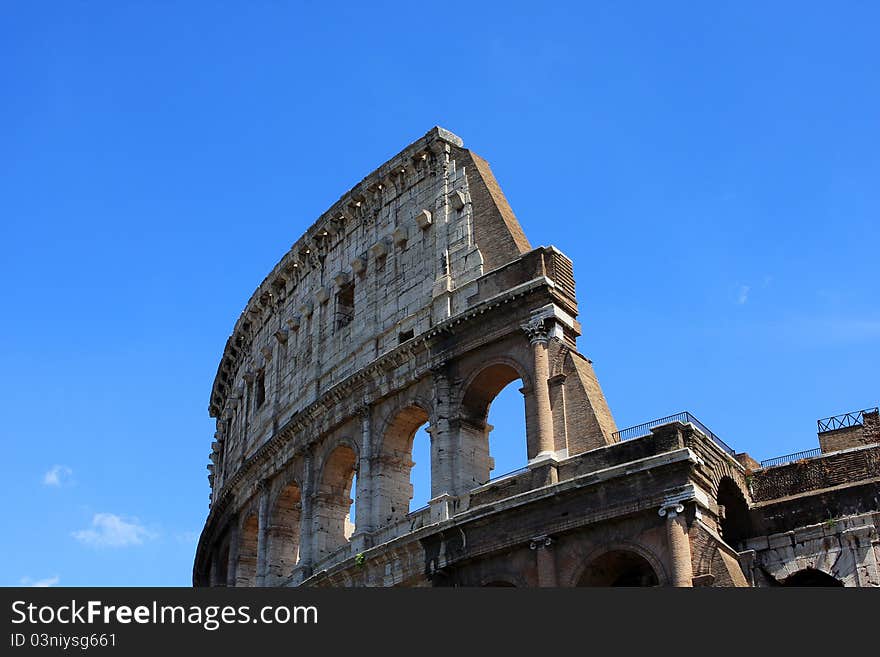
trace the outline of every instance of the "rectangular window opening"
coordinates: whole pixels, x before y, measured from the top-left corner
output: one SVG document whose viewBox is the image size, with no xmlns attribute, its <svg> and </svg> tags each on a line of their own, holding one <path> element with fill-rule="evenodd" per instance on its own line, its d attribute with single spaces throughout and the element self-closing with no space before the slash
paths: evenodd
<svg viewBox="0 0 880 657">
<path fill-rule="evenodd" d="M 351 323 L 354 316 L 354 283 L 350 282 L 341 286 L 336 296 L 336 328 L 339 329 Z"/>
<path fill-rule="evenodd" d="M 265 375 L 263 370 L 260 370 L 255 377 L 255 408 L 258 409 L 262 406 L 265 401 Z"/>
</svg>

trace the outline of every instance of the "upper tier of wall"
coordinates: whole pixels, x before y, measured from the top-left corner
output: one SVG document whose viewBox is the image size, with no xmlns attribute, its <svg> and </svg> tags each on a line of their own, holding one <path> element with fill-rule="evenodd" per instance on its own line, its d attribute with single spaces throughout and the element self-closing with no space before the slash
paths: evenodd
<svg viewBox="0 0 880 657">
<path fill-rule="evenodd" d="M 252 295 L 228 339 L 215 377 L 208 412 L 218 420 L 218 431 L 229 439 L 242 438 L 234 451 L 227 446 L 224 468 L 235 467 L 233 461 L 245 459 L 271 429 L 272 407 L 295 411 L 315 401 L 322 392 L 413 337 L 418 336 L 468 307 L 462 289 L 485 274 L 516 261 L 531 248 L 487 163 L 463 147 L 460 138 L 436 126 L 353 187 L 299 238 Z"/>
</svg>

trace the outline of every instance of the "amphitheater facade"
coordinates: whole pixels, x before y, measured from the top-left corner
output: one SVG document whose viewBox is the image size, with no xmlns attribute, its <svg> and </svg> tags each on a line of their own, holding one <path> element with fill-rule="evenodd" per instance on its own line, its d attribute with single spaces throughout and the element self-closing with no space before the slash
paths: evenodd
<svg viewBox="0 0 880 657">
<path fill-rule="evenodd" d="M 590 361 L 577 347 L 580 328 L 572 262 L 557 248 L 530 244 L 487 164 L 450 132 L 435 127 L 344 194 L 292 247 L 254 292 L 225 346 L 210 396 L 209 413 L 217 420 L 209 468 L 210 511 L 198 545 L 192 578 L 196 586 L 568 586 L 587 585 L 764 586 L 783 584 L 879 585 L 878 514 L 880 446 L 876 408 L 842 416 L 819 434 L 821 449 L 765 465 L 733 450 L 691 414 L 684 412 L 618 431 Z M 528 465 L 518 471 L 497 477 L 489 447 L 488 408 L 503 387 L 521 381 Z M 431 499 L 425 508 L 410 510 L 413 437 L 426 422 L 430 436 Z"/>
</svg>

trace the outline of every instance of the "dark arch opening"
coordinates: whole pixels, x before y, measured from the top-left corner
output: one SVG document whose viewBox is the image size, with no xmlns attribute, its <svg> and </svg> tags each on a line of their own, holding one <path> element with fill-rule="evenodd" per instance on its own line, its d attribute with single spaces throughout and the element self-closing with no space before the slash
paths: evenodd
<svg viewBox="0 0 880 657">
<path fill-rule="evenodd" d="M 749 537 L 752 531 L 748 505 L 744 496 L 740 489 L 730 477 L 722 477 L 718 489 L 718 503 L 720 507 L 721 524 L 720 529 L 722 538 L 731 546 L 735 546 Z"/>
<path fill-rule="evenodd" d="M 271 586 L 279 584 L 289 577 L 299 559 L 301 512 L 301 493 L 299 487 L 296 483 L 291 483 L 284 488 L 279 495 L 271 514 L 267 533 L 268 543 L 268 573 L 267 584 Z"/>
<path fill-rule="evenodd" d="M 239 544 L 239 553 L 236 570 L 236 587 L 251 587 L 256 586 L 256 578 L 258 543 L 258 519 L 256 514 L 252 514 L 246 520 L 242 528 L 241 538 Z"/>
<path fill-rule="evenodd" d="M 656 572 L 645 558 L 633 552 L 626 550 L 616 550 L 606 553 L 592 561 L 587 567 L 577 583 L 578 587 L 644 587 L 657 586 L 659 582 Z"/>
<path fill-rule="evenodd" d="M 812 568 L 807 568 L 794 573 L 780 582 L 782 586 L 797 587 L 842 587 L 843 583 L 836 578 L 820 570 Z"/>
</svg>

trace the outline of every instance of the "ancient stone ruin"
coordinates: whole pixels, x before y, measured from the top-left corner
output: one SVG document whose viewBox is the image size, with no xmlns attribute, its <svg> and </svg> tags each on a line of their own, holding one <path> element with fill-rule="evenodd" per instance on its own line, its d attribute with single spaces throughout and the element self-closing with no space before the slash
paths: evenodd
<svg viewBox="0 0 880 657">
<path fill-rule="evenodd" d="M 217 427 L 210 457 L 210 511 L 198 545 L 192 581 L 198 586 L 599 586 L 610 585 L 739 586 L 801 584 L 878 585 L 878 422 L 869 410 L 824 437 L 821 451 L 766 467 L 733 450 L 688 412 L 618 431 L 590 361 L 576 346 L 580 332 L 572 262 L 553 246 L 531 247 L 487 163 L 448 131 L 435 127 L 344 194 L 291 248 L 254 292 L 225 346 L 208 405 Z M 488 407 L 506 385 L 521 381 L 528 466 L 499 477 L 489 450 Z M 425 508 L 410 510 L 413 439 L 426 422 L 430 436 L 431 500 Z"/>
</svg>

